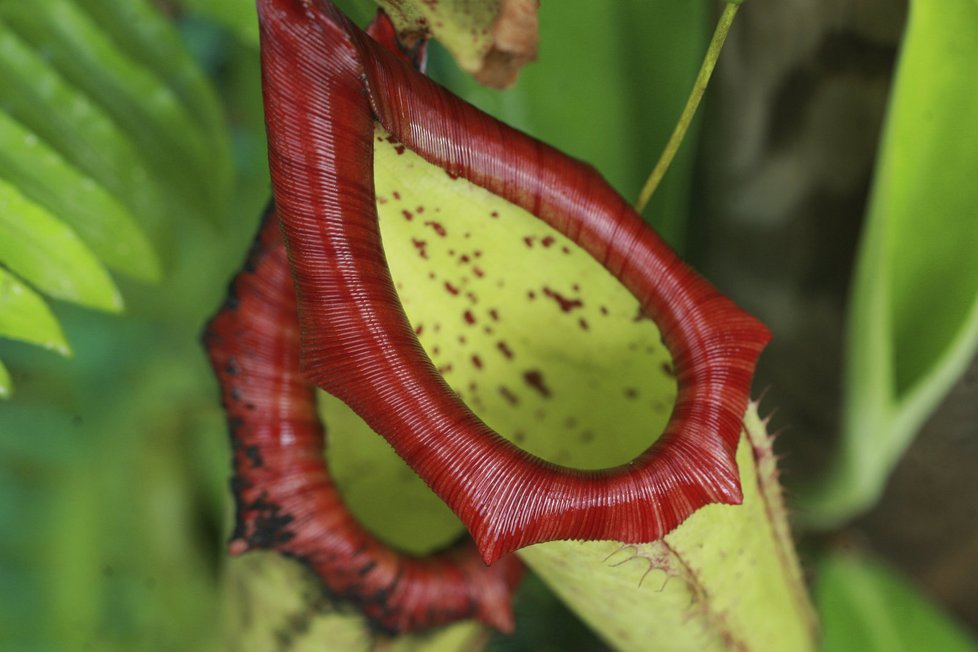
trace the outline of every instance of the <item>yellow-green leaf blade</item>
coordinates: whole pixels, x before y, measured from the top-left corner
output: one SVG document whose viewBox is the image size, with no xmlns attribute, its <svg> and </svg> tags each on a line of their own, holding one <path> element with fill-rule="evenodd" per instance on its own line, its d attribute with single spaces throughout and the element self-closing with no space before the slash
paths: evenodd
<svg viewBox="0 0 978 652">
<path fill-rule="evenodd" d="M 227 146 L 225 122 L 217 98 L 203 73 L 190 56 L 170 22 L 146 0 L 76 0 L 77 4 L 94 19 L 97 23 L 128 56 L 145 66 L 166 82 L 187 109 L 191 117 L 214 143 Z M 253 7 L 249 7 L 250 13 L 254 14 Z"/>
<path fill-rule="evenodd" d="M 832 526 L 870 507 L 879 496 L 890 473 L 922 424 L 974 357 L 978 342 L 978 196 L 973 190 L 974 171 L 978 168 L 978 98 L 971 82 L 978 74 L 978 5 L 968 0 L 952 0 L 938 3 L 914 1 L 887 122 L 879 166 L 858 261 L 847 328 L 846 387 L 841 455 L 826 482 L 801 495 L 801 515 L 817 525 Z"/>
<path fill-rule="evenodd" d="M 14 339 L 34 344 L 57 352 L 63 355 L 70 355 L 71 351 L 58 322 L 42 298 L 32 289 L 4 268 L 0 266 L 0 337 Z M 7 376 L 7 386 L 9 386 L 9 376 Z"/>
<path fill-rule="evenodd" d="M 81 7 L 92 16 L 100 27 L 126 55 L 151 71 L 168 85 L 197 126 L 199 135 L 207 141 L 211 159 L 217 163 L 213 167 L 215 191 L 222 203 L 227 202 L 231 185 L 230 144 L 224 115 L 213 89 L 203 72 L 190 55 L 170 22 L 146 0 L 76 0 Z M 254 9 L 249 6 L 249 13 L 254 20 Z"/>
<path fill-rule="evenodd" d="M 24 41 L 45 54 L 53 67 L 70 83 L 91 97 L 135 142 L 161 185 L 168 189 L 168 198 L 175 210 L 185 210 L 192 214 L 215 219 L 225 208 L 219 190 L 214 183 L 214 173 L 224 161 L 215 161 L 206 141 L 172 91 L 158 78 L 144 67 L 126 56 L 88 16 L 68 0 L 39 0 L 31 4 L 15 3 L 0 4 L 0 16 Z"/>
<path fill-rule="evenodd" d="M 136 149 L 133 142 L 92 99 L 70 84 L 0 20 L 0 77 L 4 82 L 0 87 L 0 107 L 16 121 L 37 135 L 83 174 L 92 178 L 121 200 L 156 236 L 161 230 L 161 224 L 167 213 L 156 183 Z"/>
<path fill-rule="evenodd" d="M 53 216 L 45 209 L 29 200 L 10 184 L 0 180 L 0 263 L 52 297 L 111 312 L 121 311 L 123 304 L 121 295 L 105 269 L 72 229 Z"/>
<path fill-rule="evenodd" d="M 21 194 L 45 208 L 75 230 L 83 240 L 104 263 L 111 268 L 141 280 L 152 281 L 159 280 L 161 273 L 160 263 L 146 236 L 136 224 L 132 215 L 112 196 L 96 182 L 71 166 L 34 133 L 24 127 L 0 111 L 0 179 L 17 188 Z"/>
<path fill-rule="evenodd" d="M 978 201 L 972 183 L 978 164 L 978 98 L 972 82 L 978 75 L 978 5 L 970 0 L 951 0 L 939 3 L 914 1 L 913 7 L 883 153 L 883 162 L 869 219 L 886 222 L 887 259 L 884 278 L 890 300 L 891 337 L 894 343 L 895 387 L 898 401 L 920 388 L 967 328 L 978 331 Z"/>
</svg>

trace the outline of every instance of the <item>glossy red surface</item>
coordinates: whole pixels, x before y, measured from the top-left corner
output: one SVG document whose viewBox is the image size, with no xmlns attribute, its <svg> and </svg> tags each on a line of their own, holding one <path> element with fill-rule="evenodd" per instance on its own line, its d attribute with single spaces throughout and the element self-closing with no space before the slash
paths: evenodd
<svg viewBox="0 0 978 652">
<path fill-rule="evenodd" d="M 264 224 L 245 265 L 232 284 L 227 303 L 208 326 L 204 341 L 220 384 L 234 449 L 234 488 L 237 521 L 229 548 L 234 555 L 256 549 L 271 549 L 300 560 L 319 575 L 331 595 L 355 603 L 370 620 L 389 632 L 403 632 L 429 628 L 474 617 L 504 632 L 514 628 L 510 597 L 521 575 L 521 563 L 513 555 L 488 568 L 469 538 L 439 553 L 421 557 L 400 553 L 367 532 L 347 509 L 331 478 L 324 459 L 325 434 L 316 410 L 314 390 L 299 371 L 299 332 L 294 293 L 278 222 L 272 215 Z"/>
<path fill-rule="evenodd" d="M 264 90 L 272 178 L 297 290 L 302 338 L 302 371 L 310 381 L 342 399 L 378 431 L 465 523 L 488 564 L 526 545 L 560 539 L 650 541 L 665 535 L 705 503 L 739 503 L 742 498 L 735 456 L 756 359 L 769 339 L 768 331 L 683 263 L 594 169 L 508 127 L 449 94 L 357 29 L 327 0 L 259 0 Z M 633 462 L 601 471 L 582 471 L 547 463 L 517 448 L 486 426 L 447 386 L 419 344 L 395 292 L 380 239 L 373 185 L 372 133 L 375 121 L 425 159 L 521 206 L 575 241 L 620 280 L 654 319 L 673 358 L 679 390 L 670 421 L 661 437 Z"/>
</svg>

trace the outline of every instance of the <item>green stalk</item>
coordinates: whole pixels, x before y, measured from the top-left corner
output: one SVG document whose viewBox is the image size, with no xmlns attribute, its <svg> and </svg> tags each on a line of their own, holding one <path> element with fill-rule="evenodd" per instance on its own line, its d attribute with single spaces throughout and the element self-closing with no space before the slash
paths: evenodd
<svg viewBox="0 0 978 652">
<path fill-rule="evenodd" d="M 725 41 L 742 0 L 728 0 L 713 35 L 703 62 L 686 103 L 675 128 L 660 157 L 645 183 L 635 204 L 635 209 L 640 213 L 644 210 L 661 181 L 678 151 L 693 119 L 707 87 Z"/>
</svg>

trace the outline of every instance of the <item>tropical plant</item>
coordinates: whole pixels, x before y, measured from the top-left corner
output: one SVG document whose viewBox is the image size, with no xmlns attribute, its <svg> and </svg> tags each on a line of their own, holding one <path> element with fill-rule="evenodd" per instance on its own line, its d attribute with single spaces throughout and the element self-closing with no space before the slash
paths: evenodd
<svg viewBox="0 0 978 652">
<path fill-rule="evenodd" d="M 812 649 L 816 623 L 791 541 L 766 417 L 780 392 L 748 407 L 737 455 L 744 504 L 705 506 L 668 535 L 652 543 L 544 542 L 518 553 L 530 569 L 515 599 L 515 634 L 493 636 L 474 620 L 419 633 L 378 633 L 347 600 L 333 599 L 303 566 L 269 551 L 225 557 L 230 506 L 226 428 L 199 338 L 251 242 L 270 190 L 261 107 L 255 4 L 247 0 L 36 0 L 0 0 L 0 336 L 0 397 L 0 520 L 4 534 L 0 542 L 0 640 L 4 649 L 345 649 L 546 649 Z M 978 166 L 978 101 L 968 85 L 978 66 L 977 8 L 972 1 L 913 2 L 902 47 L 858 257 L 848 319 L 842 443 L 838 460 L 816 486 L 788 487 L 814 583 L 823 650 L 976 649 L 967 635 L 868 552 L 845 552 L 822 536 L 873 507 L 910 440 L 971 361 L 978 343 L 978 200 L 967 182 Z M 588 470 L 627 462 L 663 428 L 676 395 L 671 356 L 628 292 L 568 240 L 511 203 L 418 157 L 397 138 L 378 130 L 374 166 L 385 255 L 413 328 L 446 381 L 497 431 L 546 460 Z M 708 2 L 549 3 L 541 9 L 539 62 L 527 65 L 511 90 L 490 91 L 472 79 L 508 82 L 512 69 L 490 70 L 486 60 L 524 63 L 526 52 L 501 54 L 491 34 L 501 3 L 486 2 L 476 14 L 453 13 L 454 4 L 382 2 L 405 33 L 431 25 L 430 74 L 502 120 L 592 163 L 627 198 L 633 198 L 673 129 L 710 38 Z M 457 538 L 463 529 L 456 518 L 345 403 L 321 393 L 319 411 L 327 426 L 329 470 L 357 520 L 388 543 L 422 556 Z M 708 167 L 694 165 L 699 126 L 695 121 L 644 215 L 675 248 L 696 260 L 697 229 L 708 228 L 695 207 Z M 362 25 L 372 19 L 373 5 L 350 1 L 343 8 Z M 253 456 L 238 448 L 238 472 Z"/>
</svg>

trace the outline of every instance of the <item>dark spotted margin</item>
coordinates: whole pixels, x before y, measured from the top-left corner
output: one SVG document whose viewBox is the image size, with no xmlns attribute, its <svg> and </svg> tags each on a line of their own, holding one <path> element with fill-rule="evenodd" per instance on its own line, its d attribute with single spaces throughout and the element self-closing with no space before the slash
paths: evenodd
<svg viewBox="0 0 978 652">
<path fill-rule="evenodd" d="M 740 503 L 742 496 L 735 456 L 756 359 L 770 338 L 767 329 L 685 265 L 593 169 L 493 119 L 445 91 L 354 26 L 328 0 L 259 0 L 264 99 L 272 180 L 297 291 L 302 337 L 302 371 L 312 382 L 343 400 L 394 448 L 465 523 L 488 564 L 521 547 L 550 540 L 575 539 L 644 542 L 660 538 L 706 503 Z M 644 453 L 628 464 L 600 471 L 584 471 L 553 465 L 526 453 L 491 430 L 448 387 L 423 350 L 404 313 L 391 278 L 380 239 L 373 179 L 373 137 L 375 120 L 404 145 L 453 176 L 462 177 L 531 212 L 586 250 L 630 291 L 656 323 L 673 358 L 679 392 L 666 430 Z"/>
<path fill-rule="evenodd" d="M 367 532 L 348 511 L 329 475 L 324 456 L 324 431 L 317 414 L 314 390 L 303 378 L 299 368 L 299 329 L 293 288 L 279 226 L 270 209 L 243 269 L 233 281 L 227 302 L 206 328 L 204 341 L 221 388 L 234 450 L 232 485 L 237 506 L 230 550 L 234 555 L 255 549 L 271 549 L 300 560 L 318 574 L 330 594 L 355 603 L 374 624 L 391 633 L 421 630 L 473 617 L 507 633 L 514 628 L 510 597 L 521 575 L 521 563 L 513 555 L 488 568 L 468 537 L 445 551 L 420 558 L 396 551 Z"/>
</svg>

